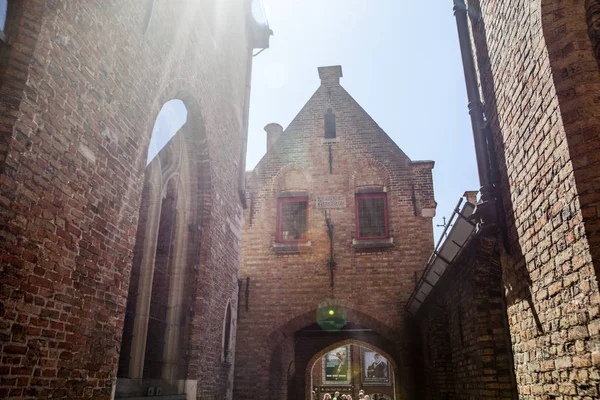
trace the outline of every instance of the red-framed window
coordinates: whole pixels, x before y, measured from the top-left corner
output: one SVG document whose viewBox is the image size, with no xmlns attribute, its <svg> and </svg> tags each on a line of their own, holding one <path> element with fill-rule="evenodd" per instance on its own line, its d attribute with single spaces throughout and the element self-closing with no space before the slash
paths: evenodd
<svg viewBox="0 0 600 400">
<path fill-rule="evenodd" d="M 295 197 L 291 198 L 278 198 L 277 230 L 277 242 L 294 242 L 307 240 L 308 203 L 308 197 Z"/>
<path fill-rule="evenodd" d="M 365 194 L 356 194 L 355 199 L 356 221 L 356 230 L 357 238 L 362 239 L 368 239 L 385 238 L 389 237 L 387 196 L 386 193 L 369 193 Z"/>
</svg>

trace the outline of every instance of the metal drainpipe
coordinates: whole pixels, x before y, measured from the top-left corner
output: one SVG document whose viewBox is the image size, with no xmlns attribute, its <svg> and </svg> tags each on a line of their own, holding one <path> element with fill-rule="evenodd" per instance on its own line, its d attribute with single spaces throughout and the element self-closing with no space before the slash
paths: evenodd
<svg viewBox="0 0 600 400">
<path fill-rule="evenodd" d="M 253 50 L 251 46 L 249 46 L 248 53 L 248 62 L 246 74 L 246 83 L 244 101 L 242 135 L 242 139 L 240 161 L 238 172 L 238 191 L 241 204 L 244 209 L 247 207 L 246 190 L 246 157 L 248 141 L 249 114 L 251 87 L 252 65 L 253 60 L 252 55 Z"/>
<path fill-rule="evenodd" d="M 485 136 L 486 124 L 482 103 L 478 87 L 478 83 L 472 48 L 468 23 L 468 11 L 464 0 L 454 0 L 454 13 L 456 20 L 458 34 L 468 99 L 468 106 L 472 128 L 479 176 L 481 196 L 473 217 L 479 220 L 479 230 L 494 226 L 496 222 L 495 189 L 492 182 L 490 158 L 487 141 Z"/>
</svg>

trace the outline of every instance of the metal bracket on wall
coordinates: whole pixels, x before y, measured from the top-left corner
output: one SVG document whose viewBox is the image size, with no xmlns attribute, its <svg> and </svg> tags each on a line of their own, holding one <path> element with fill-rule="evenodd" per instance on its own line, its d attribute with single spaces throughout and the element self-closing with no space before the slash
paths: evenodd
<svg viewBox="0 0 600 400">
<path fill-rule="evenodd" d="M 248 311 L 249 311 L 249 295 L 250 291 L 249 287 L 250 283 L 250 277 L 247 277 L 246 280 L 245 299 L 245 310 Z"/>
<path fill-rule="evenodd" d="M 412 185 L 411 190 L 411 198 L 413 205 L 414 212 L 414 216 L 418 216 L 417 205 L 415 187 L 413 183 Z"/>
<path fill-rule="evenodd" d="M 330 286 L 333 290 L 334 286 L 334 271 L 336 264 L 334 258 L 333 237 L 334 231 L 334 227 L 327 210 L 325 216 L 327 231 L 330 243 L 330 252 L 328 264 L 330 271 L 330 280 L 331 278 Z"/>
<path fill-rule="evenodd" d="M 250 201 L 249 220 L 249 226 L 252 226 L 253 224 L 254 210 L 255 206 L 254 201 L 254 192 L 251 192 L 250 195 Z"/>
<path fill-rule="evenodd" d="M 243 281 L 240 279 L 238 279 L 238 288 L 237 305 L 237 309 L 236 320 L 239 320 L 240 310 L 240 306 L 241 300 L 240 302 L 241 290 Z"/>
</svg>

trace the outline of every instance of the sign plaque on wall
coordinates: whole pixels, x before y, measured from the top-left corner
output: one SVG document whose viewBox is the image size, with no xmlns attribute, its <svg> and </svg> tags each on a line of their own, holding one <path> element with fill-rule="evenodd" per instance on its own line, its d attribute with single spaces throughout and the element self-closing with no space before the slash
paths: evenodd
<svg viewBox="0 0 600 400">
<path fill-rule="evenodd" d="M 316 196 L 316 208 L 319 209 L 344 208 L 346 207 L 346 197 L 343 195 L 323 195 L 319 196 Z"/>
</svg>

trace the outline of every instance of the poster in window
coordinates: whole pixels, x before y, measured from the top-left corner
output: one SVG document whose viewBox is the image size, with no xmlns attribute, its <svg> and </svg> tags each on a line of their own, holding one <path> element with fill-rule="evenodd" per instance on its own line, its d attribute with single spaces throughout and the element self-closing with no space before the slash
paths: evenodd
<svg viewBox="0 0 600 400">
<path fill-rule="evenodd" d="M 362 370 L 363 384 L 368 385 L 391 385 L 391 377 L 389 361 L 379 353 L 366 349 L 362 349 Z"/>
<path fill-rule="evenodd" d="M 350 346 L 343 346 L 329 352 L 324 356 L 322 361 L 323 369 L 323 383 L 326 385 L 350 384 L 351 377 Z"/>
</svg>

